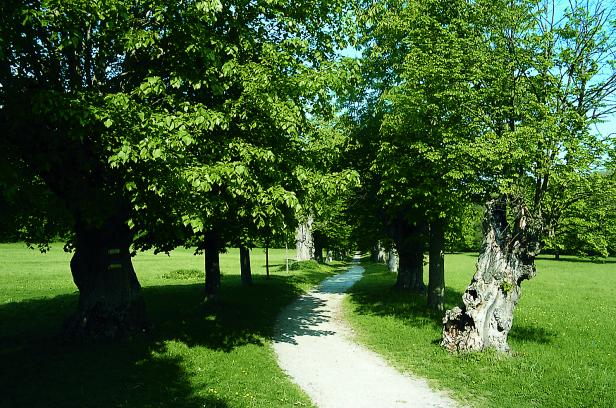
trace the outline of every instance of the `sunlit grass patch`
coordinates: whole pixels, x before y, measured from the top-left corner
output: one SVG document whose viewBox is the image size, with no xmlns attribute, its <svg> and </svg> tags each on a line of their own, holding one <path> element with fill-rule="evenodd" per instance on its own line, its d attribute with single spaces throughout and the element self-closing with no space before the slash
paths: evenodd
<svg viewBox="0 0 616 408">
<path fill-rule="evenodd" d="M 503 407 L 612 407 L 616 398 L 615 350 L 616 344 L 616 299 L 613 294 L 616 283 L 616 265 L 613 259 L 598 263 L 568 259 L 560 262 L 545 258 L 537 260 L 538 276 L 522 285 L 522 296 L 516 312 L 509 340 L 513 353 L 510 357 L 491 352 L 453 355 L 439 347 L 442 316 L 429 313 L 425 308 L 426 297 L 405 294 L 393 289 L 395 274 L 388 272 L 384 266 L 368 264 L 366 276 L 351 290 L 352 294 L 346 303 L 346 313 L 360 340 L 384 356 L 397 367 L 428 378 L 437 386 L 451 390 L 454 396 L 476 406 Z M 476 254 L 456 254 L 446 256 L 447 309 L 457 305 L 475 270 Z"/>
</svg>

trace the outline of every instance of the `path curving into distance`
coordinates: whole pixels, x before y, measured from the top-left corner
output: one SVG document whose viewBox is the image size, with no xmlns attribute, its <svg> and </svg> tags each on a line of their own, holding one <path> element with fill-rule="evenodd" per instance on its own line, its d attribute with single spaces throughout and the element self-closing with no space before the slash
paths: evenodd
<svg viewBox="0 0 616 408">
<path fill-rule="evenodd" d="M 458 407 L 455 402 L 443 394 L 430 389 L 425 380 L 404 375 L 388 365 L 379 355 L 352 341 L 352 330 L 341 319 L 342 301 L 346 291 L 361 278 L 364 270 L 360 265 L 354 265 L 347 272 L 325 279 L 316 289 L 301 297 L 282 311 L 278 319 L 273 345 L 280 366 L 309 396 L 318 408 L 362 408 L 421 407 Z"/>
</svg>

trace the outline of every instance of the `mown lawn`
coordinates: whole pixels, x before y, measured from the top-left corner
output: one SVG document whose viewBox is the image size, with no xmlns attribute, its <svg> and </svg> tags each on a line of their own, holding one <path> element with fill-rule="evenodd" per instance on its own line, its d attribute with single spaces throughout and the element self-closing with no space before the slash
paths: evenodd
<svg viewBox="0 0 616 408">
<path fill-rule="evenodd" d="M 439 346 L 442 317 L 425 312 L 425 298 L 400 293 L 392 288 L 396 277 L 381 265 L 367 264 L 365 277 L 353 288 L 345 306 L 345 312 L 356 332 L 358 340 L 383 355 L 398 368 L 427 378 L 437 387 L 451 390 L 453 396 L 469 405 L 479 407 L 615 407 L 616 401 L 616 259 L 600 264 L 570 258 L 558 261 L 545 258 L 537 260 L 538 276 L 532 280 L 523 283 L 521 300 L 517 309 L 510 337 L 513 356 L 497 355 L 493 352 L 458 355 L 449 354 Z M 471 254 L 456 254 L 446 256 L 447 308 L 457 305 L 474 272 L 476 256 Z"/>
<path fill-rule="evenodd" d="M 271 279 L 265 280 L 264 251 L 258 248 L 251 252 L 255 286 L 247 288 L 240 285 L 238 250 L 221 255 L 221 267 L 223 274 L 221 301 L 217 304 L 203 304 L 203 256 L 194 256 L 192 250 L 176 250 L 170 256 L 145 253 L 136 255 L 134 262 L 153 325 L 152 333 L 112 343 L 84 344 L 65 343 L 59 334 L 63 321 L 77 306 L 77 294 L 69 270 L 70 255 L 63 252 L 60 245 L 55 245 L 49 253 L 43 254 L 26 249 L 22 244 L 0 244 L 0 407 L 284 407 L 311 406 L 310 401 L 279 369 L 269 344 L 275 319 L 279 311 L 303 291 L 333 273 L 337 268 L 307 266 L 287 274 L 284 269 L 285 250 L 270 250 Z"/>
</svg>

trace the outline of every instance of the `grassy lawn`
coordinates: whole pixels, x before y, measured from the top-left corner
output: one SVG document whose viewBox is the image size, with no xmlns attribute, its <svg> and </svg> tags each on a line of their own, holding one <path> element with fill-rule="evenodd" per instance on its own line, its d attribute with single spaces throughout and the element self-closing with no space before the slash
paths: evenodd
<svg viewBox="0 0 616 408">
<path fill-rule="evenodd" d="M 194 256 L 191 250 L 176 250 L 170 256 L 147 253 L 136 255 L 134 262 L 154 327 L 152 333 L 110 344 L 78 345 L 64 343 L 58 335 L 63 321 L 77 306 L 77 294 L 69 270 L 70 254 L 64 253 L 58 244 L 47 255 L 26 249 L 22 244 L 0 244 L 0 407 L 276 407 L 311 406 L 310 400 L 279 370 L 269 342 L 278 311 L 303 291 L 335 271 L 333 267 L 306 268 L 286 273 L 284 269 L 285 250 L 270 250 L 271 279 L 265 280 L 265 254 L 260 248 L 252 251 L 254 287 L 241 287 L 239 277 L 239 253 L 235 249 L 221 256 L 222 281 L 221 302 L 216 305 L 201 303 L 203 292 L 203 256 Z"/>
<path fill-rule="evenodd" d="M 521 299 L 517 309 L 510 337 L 513 356 L 501 356 L 491 352 L 460 355 L 452 355 L 440 348 L 441 316 L 430 315 L 425 309 L 426 298 L 406 295 L 394 290 L 395 274 L 388 272 L 382 265 L 366 264 L 366 276 L 353 288 L 345 306 L 346 315 L 357 333 L 358 340 L 383 355 L 398 368 L 427 378 L 438 387 L 452 390 L 453 396 L 473 406 L 498 407 L 613 407 L 616 401 L 616 260 L 612 259 L 603 264 L 567 259 L 556 261 L 547 258 L 537 260 L 538 276 L 532 280 L 523 283 Z M 461 301 L 461 294 L 473 275 L 476 256 L 469 254 L 456 254 L 446 256 L 447 309 L 456 305 Z"/>
</svg>

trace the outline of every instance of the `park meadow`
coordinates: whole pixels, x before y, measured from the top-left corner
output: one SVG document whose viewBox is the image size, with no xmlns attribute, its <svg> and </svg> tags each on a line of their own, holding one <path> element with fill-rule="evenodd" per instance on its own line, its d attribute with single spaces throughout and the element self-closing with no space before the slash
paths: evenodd
<svg viewBox="0 0 616 408">
<path fill-rule="evenodd" d="M 609 0 L 217 0 L 1 0 L 0 5 L 0 407 L 292 407 L 389 408 L 400 403 L 433 407 L 615 407 L 616 399 L 616 2 Z M 292 353 L 293 371 L 280 357 Z M 281 337 L 296 348 L 278 348 Z"/>
<path fill-rule="evenodd" d="M 263 249 L 253 249 L 253 287 L 240 286 L 238 250 L 232 249 L 220 256 L 223 282 L 220 304 L 203 304 L 203 258 L 190 249 L 172 251 L 171 255 L 142 253 L 133 258 L 153 324 L 151 332 L 120 341 L 78 344 L 64 342 L 60 331 L 64 320 L 75 309 L 78 298 L 67 266 L 70 255 L 55 244 L 47 254 L 27 249 L 24 244 L 0 244 L 0 325 L 2 405 L 14 407 L 48 406 L 79 407 L 279 407 L 312 406 L 310 400 L 279 369 L 270 346 L 275 318 L 284 306 L 327 276 L 346 269 L 344 264 L 318 265 L 310 262 L 293 265 L 287 273 L 285 249 L 270 250 L 270 279 L 265 278 L 265 255 Z M 395 275 L 380 264 L 366 263 L 366 276 L 350 290 L 344 312 L 355 331 L 357 340 L 379 353 L 397 368 L 427 378 L 434 387 L 447 389 L 454 398 L 464 402 L 479 390 L 487 390 L 471 406 L 500 407 L 610 407 L 616 399 L 614 387 L 616 359 L 616 302 L 612 294 L 616 283 L 616 260 L 609 258 L 599 263 L 567 256 L 558 261 L 545 257 L 537 259 L 538 277 L 524 284 L 514 326 L 510 334 L 511 354 L 485 353 L 450 354 L 440 346 L 441 316 L 425 310 L 425 296 L 411 295 L 394 289 Z M 446 254 L 447 293 L 446 307 L 455 306 L 474 271 L 476 253 Z"/>
</svg>

